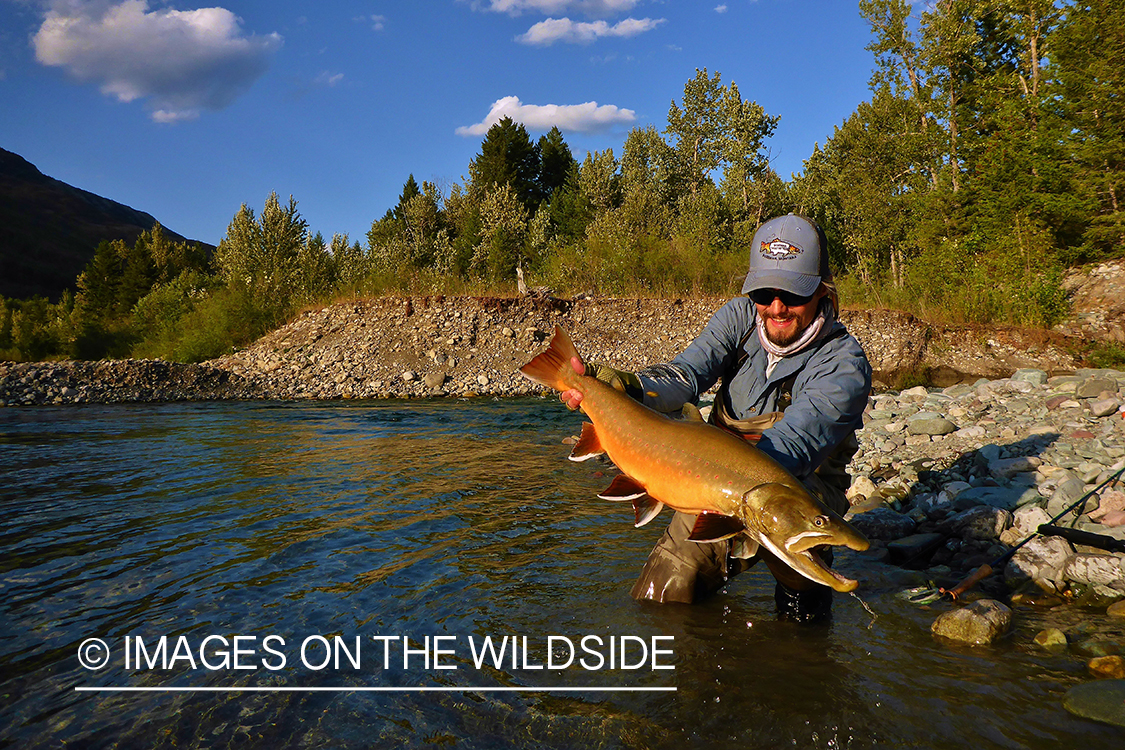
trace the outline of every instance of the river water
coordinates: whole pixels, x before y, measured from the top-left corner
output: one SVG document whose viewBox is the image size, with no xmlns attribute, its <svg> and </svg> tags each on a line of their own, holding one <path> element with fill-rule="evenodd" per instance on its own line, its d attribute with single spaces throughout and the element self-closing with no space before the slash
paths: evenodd
<svg viewBox="0 0 1125 750">
<path fill-rule="evenodd" d="M 926 610 L 895 597 L 919 575 L 838 553 L 837 566 L 862 582 L 858 598 L 837 594 L 831 624 L 809 628 L 775 621 L 770 574 L 757 568 L 733 580 L 721 594 L 697 606 L 637 604 L 627 592 L 668 516 L 634 530 L 629 509 L 594 497 L 612 476 L 609 466 L 568 462 L 562 438 L 577 432 L 581 419 L 551 399 L 272 404 L 252 403 L 97 406 L 0 410 L 0 746 L 151 748 L 427 747 L 488 748 L 664 747 L 935 748 L 966 744 L 979 748 L 1120 747 L 1120 730 L 1072 717 L 1061 706 L 1065 689 L 1088 680 L 1082 658 L 1042 654 L 1027 645 L 1048 617 L 1082 617 L 1018 610 L 1016 633 L 997 647 L 963 649 L 934 641 L 928 627 L 943 605 Z"/>
</svg>

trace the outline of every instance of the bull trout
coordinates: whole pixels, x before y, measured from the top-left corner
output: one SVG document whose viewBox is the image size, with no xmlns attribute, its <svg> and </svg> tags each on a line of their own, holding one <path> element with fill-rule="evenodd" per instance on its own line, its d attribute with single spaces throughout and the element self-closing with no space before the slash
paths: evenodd
<svg viewBox="0 0 1125 750">
<path fill-rule="evenodd" d="M 519 370 L 526 378 L 557 391 L 576 390 L 583 395 L 580 408 L 591 421 L 585 424 L 569 458 L 580 462 L 605 453 L 621 472 L 599 498 L 632 502 L 638 528 L 653 519 L 664 506 L 698 517 L 689 539 L 698 543 L 732 539 L 732 555 L 749 558 L 760 545 L 803 576 L 842 593 L 854 590 L 859 584 L 827 568 L 812 548 L 824 545 L 844 546 L 861 552 L 870 546 L 866 538 L 810 494 L 799 481 L 773 459 L 744 440 L 703 421 L 694 410 L 694 419 L 673 420 L 647 407 L 606 383 L 576 371 L 571 358 L 582 364 L 580 356 L 566 332 L 557 326 L 549 348 Z"/>
</svg>

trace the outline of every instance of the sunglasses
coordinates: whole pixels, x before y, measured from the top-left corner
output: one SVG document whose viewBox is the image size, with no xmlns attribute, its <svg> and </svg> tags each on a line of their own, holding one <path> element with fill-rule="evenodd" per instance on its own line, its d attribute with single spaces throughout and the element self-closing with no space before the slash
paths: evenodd
<svg viewBox="0 0 1125 750">
<path fill-rule="evenodd" d="M 779 299 L 785 307 L 796 307 L 805 305 L 812 301 L 814 295 L 801 296 L 787 291 L 776 289 L 764 288 L 751 291 L 748 295 L 751 300 L 756 304 L 764 306 L 768 306 L 772 304 L 775 298 Z"/>
</svg>

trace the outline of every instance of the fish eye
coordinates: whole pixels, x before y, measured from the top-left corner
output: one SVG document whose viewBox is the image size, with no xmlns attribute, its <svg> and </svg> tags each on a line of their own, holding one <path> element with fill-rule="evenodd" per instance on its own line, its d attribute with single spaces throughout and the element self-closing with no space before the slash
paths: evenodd
<svg viewBox="0 0 1125 750">
<path fill-rule="evenodd" d="M 814 518 L 814 522 L 815 526 L 822 528 L 827 525 L 828 519 L 824 516 L 818 516 Z"/>
</svg>

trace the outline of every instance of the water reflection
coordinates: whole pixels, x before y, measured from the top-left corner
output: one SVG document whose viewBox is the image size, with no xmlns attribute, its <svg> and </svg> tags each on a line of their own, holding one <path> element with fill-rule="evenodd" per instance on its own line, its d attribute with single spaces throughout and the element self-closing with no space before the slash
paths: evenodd
<svg viewBox="0 0 1125 750">
<path fill-rule="evenodd" d="M 1053 661 L 1011 645 L 962 652 L 933 642 L 927 630 L 933 615 L 894 598 L 912 574 L 843 555 L 839 564 L 864 583 L 861 592 L 877 618 L 848 596 L 838 598 L 832 624 L 806 630 L 773 620 L 772 579 L 761 569 L 742 575 L 723 593 L 699 607 L 639 605 L 627 593 L 661 525 L 634 530 L 629 512 L 594 497 L 606 485 L 605 467 L 568 463 L 560 439 L 577 430 L 579 419 L 550 400 L 449 403 L 303 404 L 230 404 L 67 408 L 0 411 L 0 654 L 5 702 L 0 711 L 0 745 L 47 748 L 67 743 L 91 747 L 286 747 L 294 746 L 623 747 L 943 747 L 970 735 L 983 747 L 1111 747 L 1115 730 L 1071 718 L 1060 707 L 1061 692 L 1084 677 L 1081 661 Z M 216 634 L 281 635 L 291 647 L 307 636 L 452 636 L 460 647 L 450 659 L 459 669 L 438 671 L 365 661 L 362 668 L 225 671 L 126 669 L 119 658 L 102 671 L 84 671 L 74 656 L 79 642 L 94 636 L 118 647 L 125 636 L 201 639 Z M 674 636 L 674 671 L 525 670 L 506 664 L 476 669 L 464 645 L 469 637 L 528 637 L 541 663 L 547 635 L 588 636 Z M 677 686 L 677 693 L 443 693 L 75 694 L 75 685 L 188 686 Z"/>
</svg>

